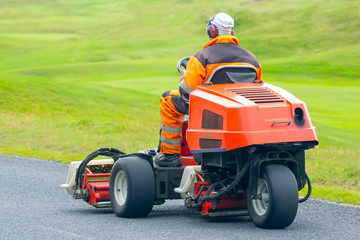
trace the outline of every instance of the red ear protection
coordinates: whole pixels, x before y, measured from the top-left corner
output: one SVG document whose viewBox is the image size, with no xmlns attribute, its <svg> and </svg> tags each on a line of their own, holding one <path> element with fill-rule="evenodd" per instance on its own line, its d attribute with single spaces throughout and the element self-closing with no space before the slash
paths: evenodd
<svg viewBox="0 0 360 240">
<path fill-rule="evenodd" d="M 210 38 L 214 38 L 218 36 L 218 30 L 216 26 L 217 25 L 210 25 L 207 29 L 207 33 Z"/>
<path fill-rule="evenodd" d="M 218 30 L 216 25 L 212 24 L 212 22 L 214 18 L 213 16 L 208 22 L 206 27 L 207 33 L 210 38 L 214 38 L 218 36 Z"/>
<path fill-rule="evenodd" d="M 206 28 L 207 33 L 210 38 L 216 38 L 218 35 L 218 30 L 217 26 L 212 23 L 212 20 L 213 22 L 215 16 L 211 18 L 208 22 Z M 231 31 L 231 35 L 235 35 L 234 34 L 233 28 Z"/>
</svg>

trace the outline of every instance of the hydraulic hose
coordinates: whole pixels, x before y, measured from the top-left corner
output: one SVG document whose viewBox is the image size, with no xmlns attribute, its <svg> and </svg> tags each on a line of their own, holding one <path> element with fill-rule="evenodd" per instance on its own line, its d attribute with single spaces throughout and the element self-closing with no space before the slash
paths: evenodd
<svg viewBox="0 0 360 240">
<path fill-rule="evenodd" d="M 230 184 L 224 188 L 220 189 L 221 190 L 217 193 L 213 195 L 209 195 L 212 190 L 222 184 L 218 183 L 220 182 L 214 183 L 214 184 L 210 186 L 205 195 L 206 196 L 200 196 L 199 199 L 200 202 L 204 203 L 205 201 L 214 200 L 224 195 L 228 194 L 231 190 L 235 188 L 241 180 L 245 174 L 250 165 L 250 161 L 247 161 L 245 165 L 242 169 L 236 176 L 234 181 Z"/>
<path fill-rule="evenodd" d="M 311 191 L 312 189 L 310 180 L 306 172 L 305 171 L 305 176 L 308 187 L 308 192 L 304 198 L 299 199 L 299 201 L 297 202 L 301 203 L 305 202 L 310 196 L 311 195 Z"/>
<path fill-rule="evenodd" d="M 228 180 L 226 179 L 220 182 L 217 182 L 208 187 L 208 189 L 205 194 L 205 196 L 200 196 L 203 190 L 206 186 L 202 186 L 199 191 L 198 194 L 193 196 L 189 199 L 190 201 L 186 203 L 187 207 L 196 208 L 200 208 L 206 201 L 215 200 L 227 194 L 233 190 L 239 183 L 244 176 L 250 165 L 250 161 L 247 161 L 244 167 L 242 168 L 240 172 L 238 172 L 234 180 L 228 186 L 224 187 L 217 192 L 216 194 L 212 195 L 209 194 L 215 189 L 224 186 L 224 182 Z"/>
<path fill-rule="evenodd" d="M 117 149 L 111 148 L 100 148 L 87 156 L 82 162 L 79 167 L 76 173 L 76 179 L 75 177 L 76 184 L 82 192 L 83 173 L 87 165 L 91 160 L 95 159 L 98 155 L 112 157 L 114 160 L 115 161 L 121 157 L 123 155 L 125 155 L 125 153 Z"/>
</svg>

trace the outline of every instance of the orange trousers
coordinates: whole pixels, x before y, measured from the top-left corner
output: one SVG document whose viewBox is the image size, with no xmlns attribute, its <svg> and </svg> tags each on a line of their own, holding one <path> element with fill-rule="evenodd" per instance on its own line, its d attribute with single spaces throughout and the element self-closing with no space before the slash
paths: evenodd
<svg viewBox="0 0 360 240">
<path fill-rule="evenodd" d="M 182 98 L 178 90 L 172 90 L 164 93 L 160 99 L 159 106 L 160 104 L 160 113 L 161 121 L 160 138 L 159 145 L 160 153 L 165 154 L 175 154 L 180 153 L 182 136 L 182 123 L 184 114 L 188 114 L 188 107 L 186 103 Z"/>
</svg>

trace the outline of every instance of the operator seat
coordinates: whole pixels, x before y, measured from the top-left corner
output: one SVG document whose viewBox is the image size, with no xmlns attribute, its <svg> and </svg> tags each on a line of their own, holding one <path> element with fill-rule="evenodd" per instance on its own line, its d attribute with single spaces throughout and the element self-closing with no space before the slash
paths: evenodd
<svg viewBox="0 0 360 240">
<path fill-rule="evenodd" d="M 257 78 L 257 73 L 254 67 L 245 65 L 227 65 L 219 67 L 218 67 L 207 80 L 205 84 L 211 84 L 209 83 L 216 84 L 239 83 L 251 83 L 256 82 Z"/>
</svg>

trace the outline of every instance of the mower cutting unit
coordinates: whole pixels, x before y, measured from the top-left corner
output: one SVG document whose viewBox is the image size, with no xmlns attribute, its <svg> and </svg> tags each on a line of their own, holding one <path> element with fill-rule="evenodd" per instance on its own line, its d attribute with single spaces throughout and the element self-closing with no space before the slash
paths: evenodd
<svg viewBox="0 0 360 240">
<path fill-rule="evenodd" d="M 154 162 L 158 149 L 151 149 L 130 154 L 126 154 L 118 150 L 110 148 L 99 149 L 91 154 L 82 162 L 74 162 L 70 163 L 66 184 L 61 185 L 75 198 L 83 200 L 95 207 L 111 207 L 118 217 L 145 217 L 150 213 L 154 204 L 162 204 L 167 199 L 184 199 L 186 207 L 197 209 L 204 216 L 230 216 L 249 215 L 256 226 L 263 228 L 285 228 L 292 223 L 297 213 L 298 203 L 304 201 L 309 197 L 311 188 L 310 181 L 305 172 L 305 150 L 312 148 L 319 143 L 305 103 L 281 88 L 257 80 L 255 70 L 247 66 L 232 66 L 218 68 L 204 86 L 197 87 L 190 95 L 188 120 L 184 119 L 182 145 L 181 149 L 182 167 L 174 168 L 159 167 Z M 307 181 L 309 188 L 307 196 L 299 200 L 298 191 L 305 187 Z M 179 61 L 178 70 L 182 66 L 186 67 L 186 58 Z M 94 160 L 97 156 L 109 156 L 110 159 Z M 218 81 L 224 82 L 226 78 L 226 84 L 217 84 Z"/>
</svg>

